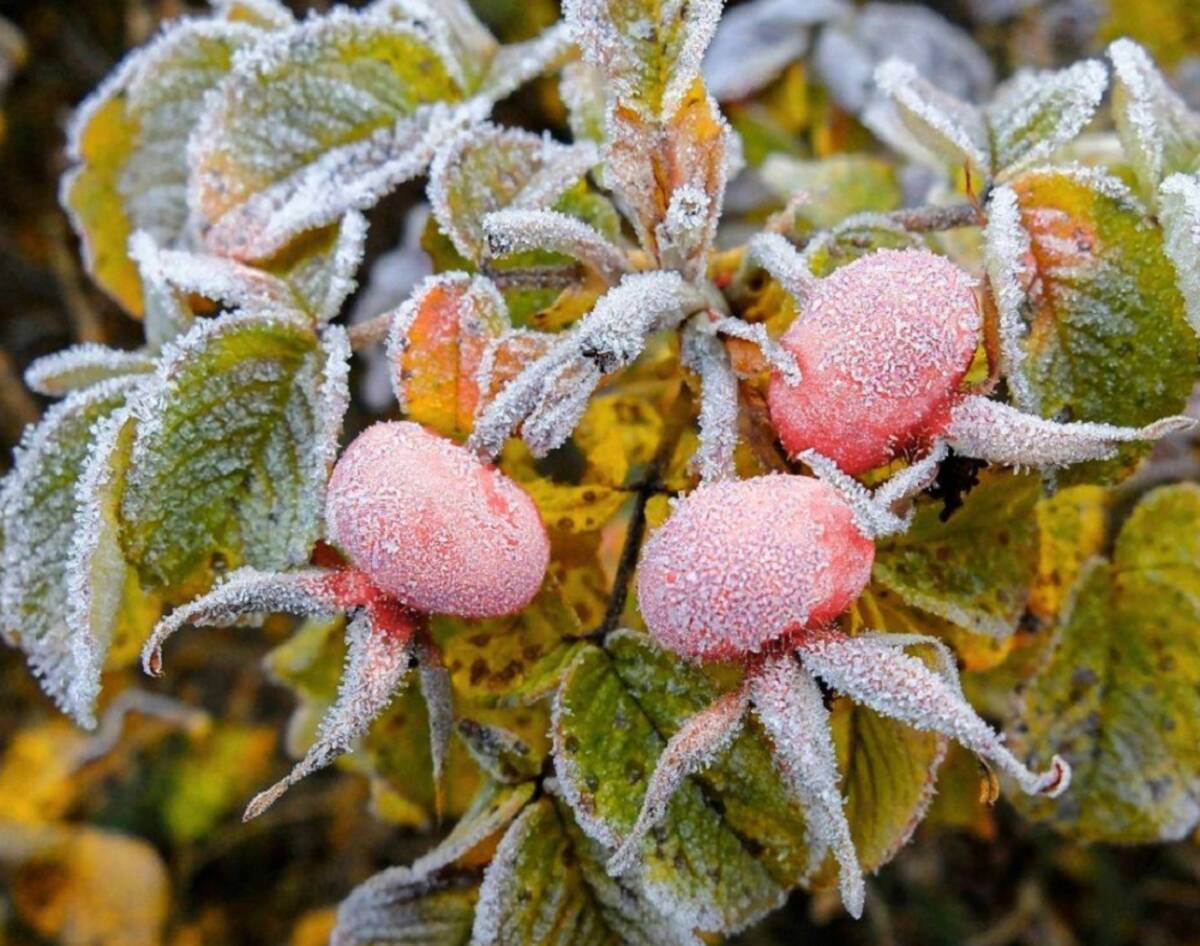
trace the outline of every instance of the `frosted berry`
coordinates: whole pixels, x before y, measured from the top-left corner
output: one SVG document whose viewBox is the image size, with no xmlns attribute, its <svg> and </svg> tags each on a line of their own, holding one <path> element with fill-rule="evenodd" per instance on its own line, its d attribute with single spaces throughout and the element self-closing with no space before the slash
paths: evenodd
<svg viewBox="0 0 1200 946">
<path fill-rule="evenodd" d="M 512 480 L 462 447 L 411 422 L 389 422 L 369 427 L 346 448 L 330 479 L 326 510 L 328 537 L 381 590 L 416 611 L 467 617 L 497 616 L 515 612 L 528 603 L 541 586 L 549 556 L 549 543 L 538 512 L 528 495 Z"/>
<path fill-rule="evenodd" d="M 945 258 L 923 250 L 881 250 L 845 266 L 815 284 L 799 315 L 780 341 L 795 356 L 804 381 L 794 386 L 778 375 L 771 380 L 769 403 L 772 422 L 785 448 L 793 455 L 811 449 L 833 460 L 851 475 L 885 464 L 907 449 L 924 447 L 946 427 L 962 379 L 971 364 L 978 343 L 981 318 L 972 278 Z"/>
<path fill-rule="evenodd" d="M 834 488 L 812 477 L 772 475 L 739 481 L 724 481 L 701 486 L 678 504 L 668 521 L 648 539 L 639 571 L 638 590 L 641 613 L 658 644 L 688 659 L 722 659 L 758 652 L 769 642 L 829 623 L 855 599 L 869 580 L 875 547 L 856 527 L 850 507 Z"/>
</svg>

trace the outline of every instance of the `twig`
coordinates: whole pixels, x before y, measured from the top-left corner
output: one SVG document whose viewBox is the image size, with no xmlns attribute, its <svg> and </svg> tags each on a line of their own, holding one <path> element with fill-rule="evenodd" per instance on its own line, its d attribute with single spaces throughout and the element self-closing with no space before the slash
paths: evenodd
<svg viewBox="0 0 1200 946">
<path fill-rule="evenodd" d="M 394 312 L 389 311 L 362 322 L 349 326 L 348 333 L 351 350 L 357 352 L 386 340 Z"/>
</svg>

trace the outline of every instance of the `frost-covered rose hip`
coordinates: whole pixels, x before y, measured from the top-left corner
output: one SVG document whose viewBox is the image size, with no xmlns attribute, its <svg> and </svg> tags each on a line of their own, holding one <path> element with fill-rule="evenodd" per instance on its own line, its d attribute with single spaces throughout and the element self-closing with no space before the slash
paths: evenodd
<svg viewBox="0 0 1200 946">
<path fill-rule="evenodd" d="M 747 480 L 719 482 L 701 486 L 678 504 L 670 518 L 647 542 L 639 573 L 638 592 L 642 614 L 653 636 L 663 647 L 690 659 L 719 659 L 759 652 L 769 642 L 833 620 L 858 596 L 869 578 L 875 546 L 856 526 L 850 506 L 832 486 L 811 477 L 771 475 Z"/>
<path fill-rule="evenodd" d="M 940 641 L 919 635 L 876 633 L 847 636 L 832 622 L 861 592 L 870 578 L 877 524 L 893 529 L 890 503 L 909 494 L 941 456 L 937 453 L 898 476 L 899 490 L 886 485 L 872 496 L 834 466 L 834 482 L 780 474 L 704 484 L 677 505 L 668 521 L 647 540 L 638 575 L 639 605 L 650 633 L 661 646 L 687 659 L 741 659 L 746 669 L 742 684 L 684 721 L 667 743 L 647 786 L 638 818 L 609 861 L 609 873 L 622 874 L 637 861 L 644 837 L 664 815 L 671 797 L 687 776 L 707 766 L 737 735 L 748 709 L 754 712 L 771 740 L 777 769 L 805 811 L 814 870 L 829 851 L 837 858 L 842 899 L 851 915 L 861 915 L 864 897 L 862 871 L 845 814 L 830 717 L 818 680 L 883 715 L 955 739 L 1015 779 L 1024 791 L 1054 796 L 1068 788 L 1071 770 L 1057 755 L 1045 773 L 1032 772 L 1004 746 L 1000 737 L 976 714 L 961 693 L 954 658 Z M 904 651 L 913 645 L 923 647 L 934 665 Z M 560 759 L 570 759 L 567 747 L 560 747 Z"/>
<path fill-rule="evenodd" d="M 518 611 L 531 600 L 542 584 L 549 556 L 549 542 L 535 504 L 515 482 L 462 447 L 411 422 L 391 422 L 372 425 L 349 445 L 336 465 L 330 481 L 326 509 L 328 537 L 382 591 L 416 611 L 470 617 L 498 616 Z"/>
<path fill-rule="evenodd" d="M 775 376 L 769 390 L 770 417 L 783 445 L 792 455 L 812 449 L 834 460 L 844 471 L 854 474 L 882 465 L 907 447 L 924 446 L 945 428 L 960 382 L 970 365 L 978 343 L 981 318 L 972 278 L 947 259 L 924 250 L 881 250 L 845 266 L 816 284 L 781 343 L 796 358 L 804 381 L 797 386 Z"/>
<path fill-rule="evenodd" d="M 780 341 L 797 363 L 802 381 L 775 370 L 768 393 L 771 421 L 788 453 L 809 461 L 813 454 L 833 462 L 842 472 L 854 475 L 883 465 L 909 451 L 920 452 L 945 442 L 960 454 L 991 462 L 1028 467 L 1051 467 L 1114 456 L 1117 443 L 1154 439 L 1193 425 L 1186 417 L 1169 417 L 1140 429 L 1102 423 L 1056 423 L 960 388 L 980 340 L 981 316 L 973 279 L 950 261 L 926 250 L 878 250 L 817 281 L 791 245 L 779 235 L 766 235 L 753 241 L 748 255 L 767 269 L 797 299 L 799 315 Z"/>
</svg>

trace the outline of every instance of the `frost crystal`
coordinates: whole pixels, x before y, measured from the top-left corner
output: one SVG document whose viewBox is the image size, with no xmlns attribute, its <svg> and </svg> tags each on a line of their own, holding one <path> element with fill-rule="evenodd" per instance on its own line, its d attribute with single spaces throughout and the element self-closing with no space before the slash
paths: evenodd
<svg viewBox="0 0 1200 946">
<path fill-rule="evenodd" d="M 655 242 L 663 268 L 676 270 L 693 282 L 702 278 L 706 264 L 705 254 L 714 239 L 718 214 L 712 206 L 712 201 L 704 191 L 691 184 L 685 184 L 672 192 L 666 215 L 655 229 Z"/>
<path fill-rule="evenodd" d="M 707 315 L 701 314 L 689 322 L 683 336 L 681 354 L 684 365 L 699 376 L 701 382 L 700 445 L 691 462 L 703 482 L 733 479 L 736 475 L 734 453 L 737 445 L 739 404 L 737 379 L 724 346 L 705 324 L 695 325 L 696 319 L 707 321 Z"/>
<path fill-rule="evenodd" d="M 991 169 L 989 134 L 983 115 L 978 109 L 939 90 L 921 77 L 913 66 L 900 60 L 891 59 L 881 65 L 874 75 L 879 88 L 893 100 L 910 132 L 926 147 L 944 159 L 957 164 L 966 158 L 987 176 Z"/>
<path fill-rule="evenodd" d="M 818 281 L 802 256 L 783 235 L 774 233 L 763 233 L 754 237 L 748 245 L 746 252 L 747 263 L 759 265 L 791 295 L 798 305 L 803 306 Z"/>
<path fill-rule="evenodd" d="M 1008 405 L 979 396 L 965 397 L 954 409 L 946 433 L 947 440 L 957 452 L 994 463 L 1023 467 L 1054 467 L 1087 461 L 1112 458 L 1119 443 L 1156 440 L 1170 434 L 1194 429 L 1197 421 L 1184 416 L 1167 417 L 1140 429 L 1088 422 L 1059 423 L 1020 411 Z"/>
<path fill-rule="evenodd" d="M 609 283 L 616 283 L 629 269 L 625 253 L 584 221 L 556 211 L 508 209 L 489 214 L 482 220 L 490 256 L 498 257 L 538 250 L 559 253 L 575 258 L 597 272 Z"/>
<path fill-rule="evenodd" d="M 619 876 L 633 867 L 644 838 L 665 816 L 669 802 L 686 778 L 711 764 L 733 741 L 740 731 L 748 703 L 746 693 L 740 688 L 723 696 L 704 709 L 689 717 L 669 740 L 659 758 L 644 795 L 642 806 L 635 823 L 607 864 L 607 871 L 614 876 Z"/>
<path fill-rule="evenodd" d="M 1031 240 L 1022 222 L 1016 193 L 1010 187 L 1003 185 L 996 188 L 988 208 L 988 220 L 984 235 L 984 263 L 998 310 L 1001 366 L 1016 404 L 1025 411 L 1038 411 L 1039 399 L 1024 370 L 1026 325 L 1027 289 L 1035 275 L 1031 270 Z"/>
<path fill-rule="evenodd" d="M 1163 226 L 1165 251 L 1173 263 L 1185 303 L 1187 315 L 1194 330 L 1200 334 L 1200 183 L 1194 175 L 1176 174 L 1164 181 L 1159 192 L 1160 218 Z"/>
<path fill-rule="evenodd" d="M 754 710 L 775 745 L 775 764 L 804 809 L 809 836 L 809 873 L 819 868 L 827 852 L 832 851 L 839 866 L 841 896 L 848 912 L 855 918 L 861 917 L 865 896 L 863 876 L 844 811 L 835 753 L 830 730 L 830 718 L 820 689 L 790 654 L 769 658 L 749 681 Z"/>
<path fill-rule="evenodd" d="M 48 396 L 59 397 L 108 379 L 128 375 L 144 374 L 154 370 L 155 360 L 143 352 L 124 351 L 93 343 L 82 343 L 36 359 L 25 371 L 24 380 L 30 389 Z"/>
<path fill-rule="evenodd" d="M 649 334 L 675 326 L 692 312 L 705 307 L 703 300 L 674 272 L 652 272 L 626 276 L 619 285 L 602 297 L 595 307 L 557 340 L 551 349 L 514 379 L 488 405 L 479 416 L 468 446 L 483 456 L 494 457 L 507 439 L 535 410 L 539 419 L 535 426 L 539 453 L 560 445 L 570 433 L 591 391 L 604 375 L 630 365 L 641 353 Z M 586 391 L 565 384 L 569 381 L 590 385 Z"/>
<path fill-rule="evenodd" d="M 1030 771 L 1002 745 L 1001 736 L 991 729 L 964 699 L 957 684 L 930 670 L 922 661 L 883 644 L 874 636 L 851 638 L 833 633 L 809 636 L 797 643 L 803 665 L 827 684 L 865 706 L 920 730 L 947 735 L 1014 778 L 1026 793 L 1056 797 L 1068 788 L 1071 769 L 1056 755 L 1049 771 L 1039 774 Z"/>
<path fill-rule="evenodd" d="M 255 797 L 247 807 L 243 820 L 251 820 L 264 812 L 289 788 L 307 775 L 328 765 L 350 748 L 354 741 L 365 733 L 371 724 L 387 707 L 409 672 L 414 621 L 398 609 L 383 603 L 353 617 L 347 628 L 347 658 L 336 700 L 321 721 L 315 743 L 286 777 Z"/>
</svg>

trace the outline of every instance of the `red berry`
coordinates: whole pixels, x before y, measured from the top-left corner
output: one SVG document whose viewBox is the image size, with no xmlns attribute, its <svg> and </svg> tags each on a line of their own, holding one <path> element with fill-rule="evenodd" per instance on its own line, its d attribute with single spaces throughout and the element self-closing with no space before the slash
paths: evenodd
<svg viewBox="0 0 1200 946">
<path fill-rule="evenodd" d="M 773 376 L 768 396 L 772 423 L 790 455 L 812 449 L 833 460 L 851 475 L 884 465 L 909 448 L 925 446 L 945 428 L 961 381 L 973 360 L 982 320 L 972 278 L 945 258 L 923 250 L 880 250 L 840 269 L 818 283 L 780 343 L 795 356 L 804 380 L 792 387 L 781 377 Z"/>
<path fill-rule="evenodd" d="M 875 545 L 856 528 L 849 506 L 834 488 L 814 478 L 771 474 L 743 481 L 727 481 L 704 485 L 679 502 L 670 518 L 647 541 L 638 576 L 639 607 L 650 631 L 661 646 L 690 659 L 723 659 L 755 653 L 771 642 L 830 622 L 856 598 L 870 577 Z"/>
<path fill-rule="evenodd" d="M 549 542 L 538 512 L 528 495 L 512 480 L 462 447 L 411 422 L 389 422 L 369 427 L 348 446 L 336 465 L 330 481 L 326 507 L 328 538 L 381 590 L 416 611 L 467 617 L 497 616 L 516 612 L 529 602 L 541 586 L 549 556 Z"/>
</svg>

